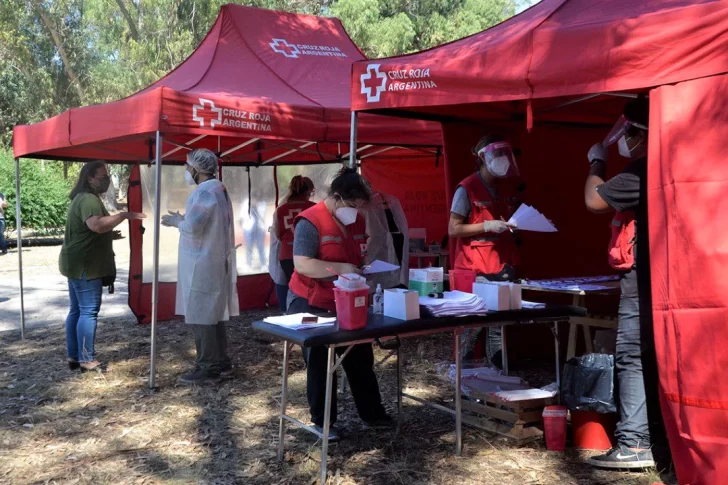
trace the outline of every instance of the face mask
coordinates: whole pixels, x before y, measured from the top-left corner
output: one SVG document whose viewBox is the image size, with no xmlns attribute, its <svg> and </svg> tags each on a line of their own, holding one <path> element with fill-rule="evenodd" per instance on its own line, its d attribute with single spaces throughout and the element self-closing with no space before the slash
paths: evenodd
<svg viewBox="0 0 728 485">
<path fill-rule="evenodd" d="M 627 140 L 627 136 L 623 135 L 618 141 L 618 151 L 621 156 L 631 159 L 640 156 L 643 150 L 642 149 L 643 140 L 641 140 L 634 146 L 630 150 Z"/>
<path fill-rule="evenodd" d="M 196 185 L 196 183 L 189 171 L 185 171 L 185 180 L 188 185 L 192 186 Z"/>
<path fill-rule="evenodd" d="M 491 174 L 495 177 L 505 177 L 510 167 L 510 162 L 507 156 L 502 156 L 488 160 L 486 167 Z"/>
<path fill-rule="evenodd" d="M 355 222 L 358 214 L 358 209 L 351 207 L 344 207 L 338 208 L 335 211 L 336 218 L 343 224 L 347 226 Z"/>
</svg>

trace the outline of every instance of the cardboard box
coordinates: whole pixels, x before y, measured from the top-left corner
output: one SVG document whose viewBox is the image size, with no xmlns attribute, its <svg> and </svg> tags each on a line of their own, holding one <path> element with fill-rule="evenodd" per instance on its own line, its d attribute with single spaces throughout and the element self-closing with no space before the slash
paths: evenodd
<svg viewBox="0 0 728 485">
<path fill-rule="evenodd" d="M 473 293 L 479 296 L 485 303 L 488 311 L 500 311 L 509 310 L 511 307 L 511 291 L 508 285 L 499 284 L 491 282 L 486 283 L 473 283 Z"/>
<path fill-rule="evenodd" d="M 408 286 L 410 290 L 413 290 L 418 292 L 420 296 L 426 296 L 432 292 L 443 292 L 443 285 L 444 273 L 443 268 L 437 267 L 430 267 L 432 268 L 412 269 L 409 270 L 409 282 Z"/>
<path fill-rule="evenodd" d="M 521 284 L 513 283 L 509 283 L 510 290 L 511 294 L 510 303 L 510 310 L 518 310 L 522 309 L 522 288 Z"/>
<path fill-rule="evenodd" d="M 411 320 L 420 318 L 419 295 L 417 291 L 401 289 L 388 289 L 384 291 L 384 315 L 388 317 L 404 320 Z"/>
</svg>

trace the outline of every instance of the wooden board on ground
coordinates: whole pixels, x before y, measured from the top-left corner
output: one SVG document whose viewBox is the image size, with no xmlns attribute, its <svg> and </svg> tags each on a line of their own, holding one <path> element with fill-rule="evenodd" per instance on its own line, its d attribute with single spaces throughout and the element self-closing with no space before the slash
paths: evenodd
<svg viewBox="0 0 728 485">
<path fill-rule="evenodd" d="M 543 436 L 543 432 L 540 428 L 542 421 L 542 413 L 545 406 L 554 404 L 555 398 L 534 399 L 522 401 L 505 401 L 497 397 L 472 391 L 469 397 L 463 396 L 462 407 L 464 412 L 462 418 L 464 423 L 501 435 L 514 440 L 519 444 L 539 439 Z"/>
</svg>

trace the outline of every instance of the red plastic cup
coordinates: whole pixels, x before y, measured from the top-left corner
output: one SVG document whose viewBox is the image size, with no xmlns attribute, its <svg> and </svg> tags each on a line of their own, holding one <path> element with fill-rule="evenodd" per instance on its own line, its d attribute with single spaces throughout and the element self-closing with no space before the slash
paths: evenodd
<svg viewBox="0 0 728 485">
<path fill-rule="evenodd" d="M 543 414 L 544 432 L 547 449 L 553 451 L 564 451 L 566 447 L 567 416 L 568 412 L 566 406 L 548 406 L 544 408 Z"/>
<path fill-rule="evenodd" d="M 470 293 L 473 291 L 473 284 L 476 279 L 476 272 L 471 270 L 449 270 L 449 278 L 450 290 L 460 291 Z"/>
<path fill-rule="evenodd" d="M 350 291 L 334 288 L 334 293 L 337 319 L 340 329 L 349 330 L 354 330 L 363 328 L 367 325 L 368 311 L 368 301 L 369 289 L 366 288 Z"/>
<path fill-rule="evenodd" d="M 597 450 L 601 451 L 611 449 L 613 445 L 614 433 L 616 426 L 616 413 L 603 414 L 594 412 L 582 411 L 573 411 L 571 414 L 571 422 L 572 426 L 574 447 L 578 449 L 589 450 Z"/>
</svg>

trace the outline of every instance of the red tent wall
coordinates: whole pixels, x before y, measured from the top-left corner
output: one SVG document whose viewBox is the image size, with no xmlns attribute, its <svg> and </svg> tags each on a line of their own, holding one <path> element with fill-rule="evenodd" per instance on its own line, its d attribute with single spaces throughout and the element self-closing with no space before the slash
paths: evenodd
<svg viewBox="0 0 728 485">
<path fill-rule="evenodd" d="M 651 117 L 648 189 L 653 315 L 660 380 L 662 408 L 676 470 L 681 484 L 706 485 L 725 483 L 728 472 L 728 390 L 723 373 L 728 366 L 728 355 L 722 346 L 728 339 L 728 233 L 724 225 L 724 215 L 728 213 L 728 143 L 728 114 L 722 101 L 728 98 L 728 74 L 657 88 L 651 95 Z"/>
<path fill-rule="evenodd" d="M 410 228 L 426 228 L 428 242 L 434 240 L 439 243 L 443 236 L 447 234 L 447 218 L 449 204 L 445 190 L 444 177 L 444 159 L 441 154 L 437 162 L 434 155 L 420 159 L 406 160 L 394 162 L 379 160 L 362 162 L 362 174 L 371 184 L 374 189 L 390 194 L 398 198 L 402 204 Z"/>
<path fill-rule="evenodd" d="M 517 235 L 523 242 L 520 248 L 520 276 L 534 279 L 573 276 L 589 276 L 615 273 L 607 263 L 607 246 L 609 241 L 611 214 L 596 215 L 587 211 L 584 201 L 583 189 L 588 171 L 587 153 L 592 144 L 603 139 L 610 127 L 582 127 L 536 124 L 529 134 L 523 121 L 494 124 L 443 123 L 446 186 L 448 209 L 458 183 L 476 170 L 476 159 L 471 150 L 482 135 L 495 132 L 505 136 L 513 145 L 523 181 L 526 185 L 524 201 L 549 217 L 558 229 L 558 233 L 537 233 L 523 231 Z M 553 347 L 542 344 L 549 339 L 549 330 L 509 328 L 509 356 L 515 360 L 521 357 L 546 357 L 552 355 Z M 616 299 L 601 299 L 589 305 L 598 311 L 608 308 L 611 313 L 616 309 Z M 613 153 L 610 158 L 609 175 L 616 174 L 626 164 L 626 160 Z M 570 299 L 561 298 L 560 303 L 571 304 Z M 451 239 L 450 245 L 454 248 L 455 240 Z M 539 300 L 544 298 L 544 294 L 538 294 Z"/>
</svg>

